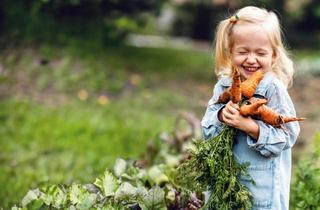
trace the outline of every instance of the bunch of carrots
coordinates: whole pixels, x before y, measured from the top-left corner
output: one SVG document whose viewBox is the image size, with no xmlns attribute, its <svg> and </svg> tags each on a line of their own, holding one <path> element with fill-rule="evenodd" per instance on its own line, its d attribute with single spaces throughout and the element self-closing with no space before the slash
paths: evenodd
<svg viewBox="0 0 320 210">
<path fill-rule="evenodd" d="M 230 126 L 224 126 L 220 134 L 205 141 L 195 141 L 195 147 L 190 152 L 191 158 L 182 163 L 178 168 L 177 182 L 183 187 L 198 192 L 204 191 L 209 187 L 211 193 L 206 203 L 201 209 L 231 209 L 235 210 L 246 209 L 251 209 L 252 205 L 252 195 L 247 189 L 238 179 L 239 176 L 244 175 L 248 176 L 247 167 L 249 165 L 240 164 L 233 158 L 232 147 L 236 129 Z M 244 116 L 251 116 L 275 127 L 281 127 L 282 124 L 293 121 L 302 121 L 304 118 L 289 117 L 283 116 L 266 106 L 267 100 L 253 97 L 258 85 L 263 78 L 263 74 L 260 70 L 256 72 L 249 78 L 241 83 L 240 73 L 239 70 L 233 67 L 232 80 L 232 85 L 222 93 L 216 103 L 226 103 L 230 100 L 234 103 L 238 103 L 240 107 L 240 113 Z"/>
<path fill-rule="evenodd" d="M 257 87 L 259 83 L 263 78 L 263 74 L 261 70 L 256 71 L 250 78 L 241 83 L 240 73 L 238 69 L 233 68 L 233 81 L 232 86 L 224 91 L 220 96 L 216 103 L 227 103 L 230 99 L 234 103 L 240 103 L 241 107 L 240 108 L 240 114 L 246 117 L 250 116 L 260 120 L 275 127 L 280 127 L 282 124 L 294 121 L 302 121 L 306 118 L 286 117 L 280 114 L 274 111 L 270 108 L 266 106 L 268 100 L 264 99 L 254 98 L 253 96 Z M 244 99 L 241 97 L 244 96 Z"/>
</svg>

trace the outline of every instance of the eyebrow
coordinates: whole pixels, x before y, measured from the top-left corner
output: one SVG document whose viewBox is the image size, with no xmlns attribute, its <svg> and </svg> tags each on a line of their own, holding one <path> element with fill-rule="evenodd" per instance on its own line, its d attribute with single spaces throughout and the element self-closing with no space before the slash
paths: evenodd
<svg viewBox="0 0 320 210">
<path fill-rule="evenodd" d="M 263 48 L 259 48 L 255 51 L 263 51 L 268 52 L 268 49 Z"/>
<path fill-rule="evenodd" d="M 268 52 L 269 50 L 265 48 L 257 48 L 259 49 L 255 49 L 255 51 L 261 51 Z M 239 50 L 249 50 L 247 49 L 249 48 L 245 47 L 239 46 L 241 47 L 237 47 L 234 49 Z"/>
</svg>

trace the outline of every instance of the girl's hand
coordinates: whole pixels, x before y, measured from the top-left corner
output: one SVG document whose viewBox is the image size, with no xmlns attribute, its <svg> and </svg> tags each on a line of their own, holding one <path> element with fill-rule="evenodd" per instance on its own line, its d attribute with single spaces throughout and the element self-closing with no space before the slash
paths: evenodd
<svg viewBox="0 0 320 210">
<path fill-rule="evenodd" d="M 244 120 L 242 116 L 240 115 L 239 108 L 238 104 L 236 104 L 231 101 L 229 101 L 219 114 L 219 119 L 224 123 L 228 125 L 239 129 L 241 126 L 241 122 L 245 121 Z"/>
<path fill-rule="evenodd" d="M 239 113 L 240 108 L 238 104 L 236 104 L 231 101 L 229 101 L 224 108 L 220 111 L 219 116 L 218 115 L 219 120 L 228 125 L 243 131 L 254 138 L 254 139 L 258 139 L 259 135 L 259 125 L 250 117 L 244 117 Z"/>
</svg>

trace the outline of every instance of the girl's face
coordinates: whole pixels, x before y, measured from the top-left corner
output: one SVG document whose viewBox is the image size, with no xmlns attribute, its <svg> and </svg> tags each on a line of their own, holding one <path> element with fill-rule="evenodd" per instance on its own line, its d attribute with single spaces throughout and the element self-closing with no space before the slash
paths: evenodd
<svg viewBox="0 0 320 210">
<path fill-rule="evenodd" d="M 233 29 L 231 37 L 233 44 L 231 50 L 231 60 L 233 65 L 237 67 L 240 71 L 242 80 L 249 78 L 253 73 L 260 69 L 265 72 L 271 69 L 272 62 L 273 58 L 273 52 L 271 43 L 266 33 L 263 28 L 253 24 L 245 24 L 243 25 L 235 25 Z"/>
</svg>

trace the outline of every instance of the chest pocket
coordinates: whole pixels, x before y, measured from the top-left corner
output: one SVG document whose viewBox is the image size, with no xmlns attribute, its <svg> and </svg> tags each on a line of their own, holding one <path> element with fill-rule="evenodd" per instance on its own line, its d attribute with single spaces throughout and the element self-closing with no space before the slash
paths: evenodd
<svg viewBox="0 0 320 210">
<path fill-rule="evenodd" d="M 274 168 L 273 164 L 270 164 L 266 165 L 253 165 L 248 167 L 248 172 L 251 176 L 255 183 L 252 183 L 250 177 L 246 176 L 241 176 L 240 178 L 240 182 L 245 185 L 252 194 L 253 196 L 253 206 L 252 210 L 260 210 L 271 209 L 272 203 L 273 192 L 274 184 Z"/>
</svg>

